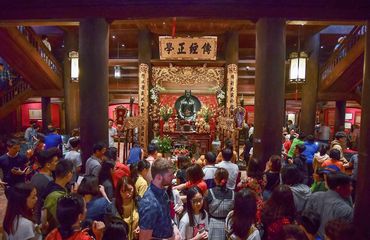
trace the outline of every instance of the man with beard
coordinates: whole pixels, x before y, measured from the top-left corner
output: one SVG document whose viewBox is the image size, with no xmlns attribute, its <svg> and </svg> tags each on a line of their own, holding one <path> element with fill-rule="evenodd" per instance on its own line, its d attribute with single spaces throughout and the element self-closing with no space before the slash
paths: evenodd
<svg viewBox="0 0 370 240">
<path fill-rule="evenodd" d="M 173 224 L 172 223 L 170 213 L 169 197 L 166 192 L 166 186 L 170 186 L 175 176 L 172 162 L 165 159 L 158 159 L 153 164 L 151 168 L 151 172 L 153 179 L 149 187 L 143 196 L 139 203 L 139 226 L 140 228 L 139 239 L 175 239 Z"/>
</svg>

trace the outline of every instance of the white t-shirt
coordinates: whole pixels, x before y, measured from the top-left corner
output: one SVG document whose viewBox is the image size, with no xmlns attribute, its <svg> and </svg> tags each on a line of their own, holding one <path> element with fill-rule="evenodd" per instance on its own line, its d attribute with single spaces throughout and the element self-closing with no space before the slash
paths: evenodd
<svg viewBox="0 0 370 240">
<path fill-rule="evenodd" d="M 30 239 L 35 240 L 41 240 L 42 236 L 36 233 L 35 230 L 35 224 L 31 221 L 21 216 L 20 216 L 15 219 L 14 223 L 14 227 L 15 233 L 10 235 L 9 235 L 4 231 L 7 240 L 26 240 Z M 17 222 L 18 219 L 18 224 Z"/>
<path fill-rule="evenodd" d="M 203 179 L 205 180 L 214 179 L 216 170 L 217 170 L 217 166 L 207 165 L 203 167 L 203 171 L 204 175 Z"/>
<path fill-rule="evenodd" d="M 215 166 L 220 168 L 224 168 L 228 171 L 229 175 L 228 181 L 226 187 L 234 191 L 236 183 L 239 172 L 239 169 L 237 165 L 231 162 L 227 161 L 223 161 L 220 163 L 215 165 Z"/>
<path fill-rule="evenodd" d="M 80 153 L 76 151 L 72 150 L 66 154 L 64 158 L 64 159 L 72 162 L 75 170 L 73 180 L 75 181 L 77 180 L 77 176 L 76 169 L 81 166 L 82 166 L 82 162 Z"/>
<path fill-rule="evenodd" d="M 117 129 L 113 127 L 109 128 L 108 129 L 108 133 L 109 143 L 109 147 L 114 147 L 114 136 L 117 135 Z"/>
<path fill-rule="evenodd" d="M 189 217 L 188 213 L 185 213 L 183 217 L 181 219 L 179 225 L 179 230 L 181 237 L 182 240 L 185 240 L 193 238 L 197 233 L 200 229 L 204 228 L 207 232 L 208 230 L 208 215 L 206 212 L 206 215 L 204 219 L 201 219 L 202 214 L 194 215 L 194 220 L 195 226 L 193 227 L 190 226 Z"/>
</svg>

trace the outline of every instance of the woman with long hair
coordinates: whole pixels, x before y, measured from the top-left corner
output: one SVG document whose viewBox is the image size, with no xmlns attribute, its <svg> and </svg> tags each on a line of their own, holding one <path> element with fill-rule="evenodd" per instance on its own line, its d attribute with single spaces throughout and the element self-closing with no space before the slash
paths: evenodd
<svg viewBox="0 0 370 240">
<path fill-rule="evenodd" d="M 113 199 L 114 195 L 114 190 L 113 177 L 115 166 L 115 162 L 111 160 L 107 160 L 102 163 L 102 167 L 99 173 L 99 184 L 103 186 L 104 186 L 105 191 L 109 200 L 111 201 Z"/>
<path fill-rule="evenodd" d="M 272 240 L 276 238 L 280 233 L 284 225 L 292 224 L 295 222 L 296 214 L 296 208 L 294 202 L 293 194 L 289 186 L 285 185 L 280 185 L 275 187 L 271 195 L 270 199 L 266 203 L 262 215 L 262 221 L 264 228 L 264 239 Z"/>
<path fill-rule="evenodd" d="M 127 177 L 122 177 L 118 182 L 116 190 L 114 205 L 114 210 L 115 214 L 124 220 L 128 226 L 128 240 L 136 239 L 138 236 L 138 230 L 139 216 L 137 208 L 136 198 L 136 194 L 135 185 L 131 178 Z"/>
<path fill-rule="evenodd" d="M 260 240 L 260 235 L 258 230 L 255 226 L 255 218 L 257 210 L 256 198 L 255 193 L 248 189 L 244 189 L 235 194 L 235 199 L 234 210 L 229 213 L 226 219 L 226 231 L 228 239 L 235 240 Z"/>
<path fill-rule="evenodd" d="M 209 223 L 209 234 L 208 238 L 213 240 L 223 240 L 226 238 L 225 231 L 225 220 L 228 214 L 234 207 L 234 191 L 226 187 L 228 179 L 228 173 L 226 169 L 222 168 L 218 168 L 215 173 L 215 177 L 216 187 L 209 189 L 209 190 L 205 198 L 205 205 L 208 210 L 210 222 Z"/>
<path fill-rule="evenodd" d="M 208 215 L 203 206 L 203 194 L 201 190 L 197 187 L 191 187 L 187 192 L 187 196 L 186 205 L 187 211 L 181 219 L 179 224 L 179 228 L 181 239 L 185 240 L 195 240 L 208 239 Z"/>
<path fill-rule="evenodd" d="M 36 204 L 37 200 L 37 190 L 33 185 L 24 183 L 19 183 L 14 186 L 8 189 L 8 202 L 3 223 L 4 232 L 5 232 L 6 239 L 11 240 L 28 239 L 37 240 L 41 239 L 41 234 L 40 229 L 35 223 L 33 217 L 33 210 Z"/>
<path fill-rule="evenodd" d="M 88 229 L 81 229 L 80 222 L 85 219 L 86 210 L 85 201 L 80 195 L 76 194 L 72 194 L 70 195 L 66 195 L 62 197 L 58 200 L 57 206 L 57 210 L 56 215 L 59 223 L 59 227 L 51 231 L 47 236 L 45 240 L 90 240 L 94 239 L 88 233 Z M 104 223 L 94 221 L 92 224 L 92 231 L 95 235 L 95 239 L 101 240 L 103 233 Z"/>
</svg>

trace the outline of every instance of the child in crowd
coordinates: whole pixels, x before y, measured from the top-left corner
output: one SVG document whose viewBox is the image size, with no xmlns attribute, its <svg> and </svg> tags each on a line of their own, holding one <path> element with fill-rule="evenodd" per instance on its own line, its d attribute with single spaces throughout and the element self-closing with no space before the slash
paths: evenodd
<svg viewBox="0 0 370 240">
<path fill-rule="evenodd" d="M 214 177 L 215 179 L 215 173 L 218 168 L 215 166 L 216 160 L 216 155 L 212 152 L 208 152 L 205 157 L 206 161 L 206 166 L 203 167 L 204 177 L 204 179 L 207 185 L 208 189 L 209 189 L 215 186 L 216 185 L 215 182 Z"/>
<path fill-rule="evenodd" d="M 182 240 L 198 240 L 208 239 L 208 216 L 207 212 L 203 209 L 203 194 L 201 190 L 197 187 L 193 187 L 188 190 L 187 195 L 187 199 L 186 204 L 187 212 L 181 219 L 179 225 L 179 229 Z"/>
</svg>

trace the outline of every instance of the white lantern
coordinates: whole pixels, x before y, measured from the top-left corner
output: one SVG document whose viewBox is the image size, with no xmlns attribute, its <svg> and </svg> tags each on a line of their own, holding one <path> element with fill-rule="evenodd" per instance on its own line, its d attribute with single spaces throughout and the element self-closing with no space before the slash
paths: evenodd
<svg viewBox="0 0 370 240">
<path fill-rule="evenodd" d="M 289 82 L 294 83 L 303 83 L 305 82 L 306 74 L 306 65 L 308 56 L 305 52 L 301 52 L 297 53 L 298 52 L 294 52 L 290 54 L 289 59 L 290 65 L 289 78 Z"/>
<path fill-rule="evenodd" d="M 78 52 L 74 51 L 70 51 L 72 52 L 69 52 L 69 56 L 71 63 L 71 77 L 72 81 L 78 81 L 79 73 L 79 56 Z"/>
<path fill-rule="evenodd" d="M 114 66 L 114 76 L 116 79 L 121 78 L 121 67 L 117 65 L 118 66 Z"/>
</svg>

